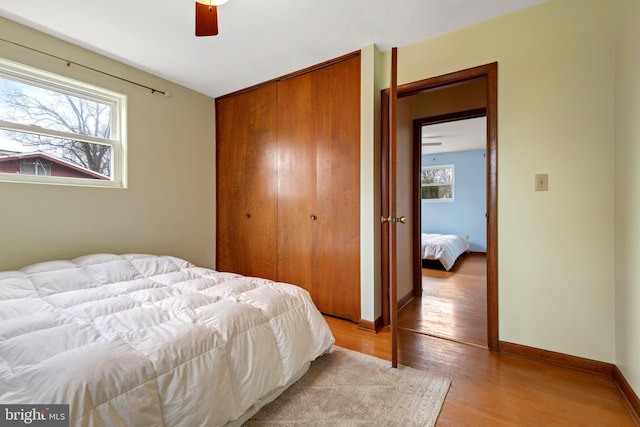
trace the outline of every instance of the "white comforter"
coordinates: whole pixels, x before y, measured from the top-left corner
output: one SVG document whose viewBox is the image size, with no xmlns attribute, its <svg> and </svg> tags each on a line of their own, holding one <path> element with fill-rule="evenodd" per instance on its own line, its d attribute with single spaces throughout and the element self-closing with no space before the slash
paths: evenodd
<svg viewBox="0 0 640 427">
<path fill-rule="evenodd" d="M 71 425 L 142 426 L 219 426 L 240 416 L 272 389 L 286 384 L 310 362 L 331 348 L 334 341 L 328 326 L 313 304 L 307 292 L 296 286 L 199 268 L 181 259 L 165 256 L 96 254 L 75 259 L 34 264 L 19 271 L 0 272 L 0 403 L 70 404 Z"/>
<path fill-rule="evenodd" d="M 422 251 L 422 258 L 430 260 L 439 260 L 447 271 L 452 268 L 457 258 L 463 253 L 469 251 L 470 247 L 467 241 L 456 235 L 428 234 L 422 233 L 421 243 Z"/>
</svg>

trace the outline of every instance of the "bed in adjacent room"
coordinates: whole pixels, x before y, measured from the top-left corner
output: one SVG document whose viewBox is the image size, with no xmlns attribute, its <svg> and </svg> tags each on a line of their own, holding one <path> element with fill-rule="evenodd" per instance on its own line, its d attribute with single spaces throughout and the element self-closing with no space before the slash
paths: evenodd
<svg viewBox="0 0 640 427">
<path fill-rule="evenodd" d="M 468 242 L 460 236 L 447 234 L 432 234 L 422 233 L 421 238 L 421 255 L 423 260 L 439 261 L 444 268 L 448 271 L 452 268 L 460 255 L 469 251 L 470 247 Z"/>
<path fill-rule="evenodd" d="M 70 425 L 187 426 L 197 425 L 220 426 L 239 425 L 304 374 L 313 360 L 332 349 L 334 339 L 326 323 L 306 291 L 296 286 L 197 267 L 182 259 L 167 256 L 94 254 L 67 261 L 53 261 L 31 265 L 18 271 L 0 272 L 0 401 L 4 404 L 70 404 Z"/>
</svg>

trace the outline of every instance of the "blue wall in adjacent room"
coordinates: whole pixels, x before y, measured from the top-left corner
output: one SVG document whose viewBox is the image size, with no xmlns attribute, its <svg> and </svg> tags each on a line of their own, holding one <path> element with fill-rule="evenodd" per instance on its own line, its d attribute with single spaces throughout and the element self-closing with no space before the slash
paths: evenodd
<svg viewBox="0 0 640 427">
<path fill-rule="evenodd" d="M 445 234 L 455 234 L 462 237 L 469 236 L 470 251 L 481 252 L 486 252 L 486 154 L 486 150 L 465 151 L 422 155 L 422 166 L 454 165 L 454 201 L 446 202 L 432 202 L 422 201 L 422 219 L 421 226 L 422 232 Z"/>
</svg>

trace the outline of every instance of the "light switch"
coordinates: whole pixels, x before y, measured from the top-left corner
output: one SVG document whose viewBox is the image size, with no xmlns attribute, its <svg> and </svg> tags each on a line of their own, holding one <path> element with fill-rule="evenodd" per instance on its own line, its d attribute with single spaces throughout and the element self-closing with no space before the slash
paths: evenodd
<svg viewBox="0 0 640 427">
<path fill-rule="evenodd" d="M 548 191 L 548 174 L 536 174 L 535 177 L 535 191 Z"/>
</svg>

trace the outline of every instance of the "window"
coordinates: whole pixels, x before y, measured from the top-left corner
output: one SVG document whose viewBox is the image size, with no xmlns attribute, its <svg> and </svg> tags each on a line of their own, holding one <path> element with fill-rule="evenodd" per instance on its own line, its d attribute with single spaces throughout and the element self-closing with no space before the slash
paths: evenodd
<svg viewBox="0 0 640 427">
<path fill-rule="evenodd" d="M 423 200 L 434 201 L 453 201 L 454 197 L 454 165 L 440 165 L 438 166 L 430 166 L 422 168 L 421 177 L 421 194 Z"/>
<path fill-rule="evenodd" d="M 23 159 L 20 164 L 20 174 L 34 175 L 47 176 L 51 176 L 51 163 L 46 163 L 39 159 Z"/>
<path fill-rule="evenodd" d="M 126 187 L 126 143 L 125 120 L 126 96 L 100 88 L 8 61 L 0 59 L 0 181 L 24 182 L 107 187 Z"/>
</svg>

